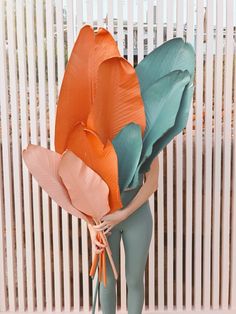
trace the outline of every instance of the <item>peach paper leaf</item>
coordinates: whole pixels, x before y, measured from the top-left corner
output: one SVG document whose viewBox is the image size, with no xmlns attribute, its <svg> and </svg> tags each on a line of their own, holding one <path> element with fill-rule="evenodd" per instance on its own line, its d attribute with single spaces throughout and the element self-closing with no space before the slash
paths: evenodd
<svg viewBox="0 0 236 314">
<path fill-rule="evenodd" d="M 46 191 L 51 198 L 60 206 L 69 213 L 81 219 L 84 219 L 86 222 L 93 223 L 92 218 L 82 213 L 72 205 L 67 190 L 66 190 L 60 177 L 58 174 L 58 169 L 61 159 L 61 155 L 57 153 L 37 145 L 29 144 L 27 148 L 23 150 L 22 155 L 25 163 L 29 171 L 42 188 L 42 189 Z"/>
<path fill-rule="evenodd" d="M 109 189 L 107 185 L 98 174 L 89 167 L 78 157 L 71 151 L 67 150 L 63 155 L 60 163 L 58 172 L 68 191 L 72 204 L 75 208 L 79 208 L 82 212 L 99 220 L 103 216 L 110 211 L 108 200 Z"/>
</svg>

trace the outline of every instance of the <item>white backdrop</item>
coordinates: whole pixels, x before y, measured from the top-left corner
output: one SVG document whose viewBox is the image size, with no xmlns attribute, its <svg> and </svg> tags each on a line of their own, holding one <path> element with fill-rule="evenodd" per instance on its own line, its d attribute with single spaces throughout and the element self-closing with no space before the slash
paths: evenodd
<svg viewBox="0 0 236 314">
<path fill-rule="evenodd" d="M 121 52 L 134 65 L 155 47 L 174 36 L 183 37 L 194 45 L 196 52 L 196 77 L 194 98 L 187 127 L 160 155 L 159 191 L 150 198 L 154 224 L 153 234 L 145 276 L 145 304 L 143 313 L 192 313 L 201 309 L 203 313 L 236 313 L 236 155 L 235 106 L 236 72 L 234 11 L 236 7 L 236 0 L 174 0 L 123 1 L 37 0 L 0 0 L 0 103 L 1 109 L 0 210 L 0 312 L 48 311 L 89 313 L 96 279 L 92 282 L 88 275 L 91 262 L 91 246 L 86 224 L 71 217 L 54 203 L 32 178 L 21 158 L 21 151 L 31 142 L 54 150 L 54 131 L 56 102 L 67 59 L 80 28 L 85 23 L 106 27 L 113 33 Z M 121 245 L 121 267 L 117 290 L 117 313 L 126 313 L 126 288 L 124 266 L 124 249 Z"/>
</svg>

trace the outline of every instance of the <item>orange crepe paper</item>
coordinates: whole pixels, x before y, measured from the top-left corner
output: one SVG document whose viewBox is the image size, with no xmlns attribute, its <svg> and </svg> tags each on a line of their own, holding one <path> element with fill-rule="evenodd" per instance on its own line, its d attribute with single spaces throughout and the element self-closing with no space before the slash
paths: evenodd
<svg viewBox="0 0 236 314">
<path fill-rule="evenodd" d="M 56 112 L 55 135 L 55 151 L 62 154 L 68 148 L 88 164 L 88 166 L 98 173 L 107 184 L 109 188 L 109 204 L 112 212 L 122 207 L 122 203 L 120 195 L 118 177 L 118 162 L 116 153 L 111 142 L 115 135 L 126 125 L 131 122 L 137 123 L 141 128 L 143 135 L 146 124 L 144 106 L 141 95 L 138 78 L 133 67 L 125 58 L 121 57 L 115 41 L 110 33 L 105 29 L 100 27 L 96 34 L 91 26 L 85 25 L 81 30 L 72 50 L 72 52 L 67 64 L 59 94 Z M 87 139 L 80 139 L 81 133 L 81 128 L 77 125 L 82 125 L 89 133 L 94 132 L 94 136 L 89 138 L 90 144 Z"/>
<path fill-rule="evenodd" d="M 96 268 L 99 264 L 99 278 L 100 282 L 102 279 L 104 283 L 104 286 L 106 286 L 107 279 L 106 270 L 106 251 L 104 250 L 100 253 L 95 254 L 93 260 L 90 270 L 90 276 L 93 278 L 96 270 Z M 102 239 L 100 231 L 98 234 L 97 232 L 97 238 L 99 241 L 100 242 L 104 244 L 104 242 Z"/>
<path fill-rule="evenodd" d="M 89 275 L 92 277 L 94 277 L 97 265 L 98 265 L 99 255 L 100 254 L 95 254 L 93 260 L 90 270 Z"/>
<path fill-rule="evenodd" d="M 93 103 L 96 88 L 97 74 L 97 70 L 100 64 L 105 60 L 111 57 L 120 56 L 116 42 L 108 31 L 101 27 L 96 34 L 90 25 L 85 25 L 81 29 L 73 48 L 69 59 L 67 63 L 62 82 L 58 99 L 56 115 L 55 134 L 55 150 L 59 153 L 63 153 L 67 147 L 66 144 L 71 131 L 76 123 L 80 121 L 86 122 L 90 110 Z"/>
<path fill-rule="evenodd" d="M 121 57 L 113 57 L 103 62 L 98 69 L 97 80 L 97 89 L 93 105 L 89 114 L 87 122 L 87 126 L 97 132 L 101 141 L 105 144 L 109 139 L 111 142 L 123 127 L 131 122 L 138 124 L 141 127 L 142 135 L 144 135 L 144 130 L 146 126 L 146 120 L 143 101 L 140 92 L 138 77 L 132 65 L 125 59 Z"/>
</svg>

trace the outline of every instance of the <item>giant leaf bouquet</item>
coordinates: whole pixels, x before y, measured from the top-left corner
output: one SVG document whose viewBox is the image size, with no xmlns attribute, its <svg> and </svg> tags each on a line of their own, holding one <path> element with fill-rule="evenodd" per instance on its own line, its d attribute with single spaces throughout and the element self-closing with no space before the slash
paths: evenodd
<svg viewBox="0 0 236 314">
<path fill-rule="evenodd" d="M 193 92 L 193 85 L 195 61 L 195 54 L 192 45 L 184 42 L 182 38 L 171 39 L 152 51 L 134 69 L 130 63 L 120 55 L 116 43 L 110 33 L 102 27 L 96 33 L 89 25 L 85 25 L 79 33 L 66 67 L 57 104 L 55 130 L 55 152 L 31 143 L 23 152 L 23 158 L 30 172 L 40 185 L 58 205 L 71 214 L 91 224 L 99 224 L 102 217 L 108 213 L 118 210 L 122 207 L 121 193 L 127 188 L 134 188 L 139 185 L 143 174 L 148 171 L 153 160 L 164 147 L 186 126 Z M 105 256 L 107 252 L 116 279 L 117 274 L 105 233 L 99 232 L 99 240 L 107 244 L 106 250 L 95 256 L 90 271 L 92 277 L 98 264 L 99 266 L 99 280 L 106 284 L 106 264 Z"/>
</svg>

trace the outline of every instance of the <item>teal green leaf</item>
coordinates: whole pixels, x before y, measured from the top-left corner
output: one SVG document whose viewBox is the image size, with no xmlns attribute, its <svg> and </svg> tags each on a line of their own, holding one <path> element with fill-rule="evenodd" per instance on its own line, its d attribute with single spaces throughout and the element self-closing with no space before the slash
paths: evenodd
<svg viewBox="0 0 236 314">
<path fill-rule="evenodd" d="M 137 65 L 135 69 L 138 76 L 142 95 L 144 101 L 147 119 L 150 125 L 155 121 L 155 125 L 158 130 L 158 135 L 155 129 L 149 126 L 147 128 L 141 155 L 137 169 L 129 187 L 136 187 L 141 175 L 149 170 L 152 161 L 163 148 L 179 133 L 183 130 L 187 123 L 191 101 L 193 93 L 193 86 L 195 63 L 195 52 L 193 47 L 190 43 L 186 43 L 182 38 L 178 37 L 167 41 L 155 49 L 149 54 Z M 172 110 L 168 111 L 168 106 L 170 106 L 175 99 L 175 94 L 167 105 L 165 113 L 163 111 L 163 120 L 161 124 L 158 123 L 159 119 L 156 120 L 156 116 L 161 115 L 161 106 L 156 107 L 152 102 L 155 97 L 155 86 L 161 78 L 176 70 L 188 71 L 190 78 L 188 83 L 184 88 L 181 99 L 179 99 L 179 108 L 176 100 L 175 105 L 175 114 Z M 161 93 L 161 89 L 156 88 L 156 96 Z M 175 123 L 171 126 L 173 120 L 177 109 L 177 114 L 175 118 Z M 150 93 L 150 100 L 146 93 Z M 171 116 L 169 121 L 168 117 L 169 113 Z M 151 85 L 152 93 L 149 91 Z M 154 137 L 156 140 L 154 143 Z"/>
<path fill-rule="evenodd" d="M 119 184 L 121 194 L 125 187 L 127 187 L 131 180 L 137 168 L 141 153 L 142 147 L 142 136 L 140 127 L 138 124 L 131 122 L 121 129 L 120 131 L 112 141 L 115 150 L 118 158 L 118 164 Z"/>
<path fill-rule="evenodd" d="M 135 69 L 138 76 L 141 90 L 141 93 L 145 92 L 149 87 L 155 83 L 158 79 L 175 70 L 188 70 L 191 76 L 191 80 L 193 79 L 195 62 L 195 54 L 193 46 L 189 43 L 185 43 L 185 41 L 180 37 L 176 37 L 165 42 L 150 53 L 137 65 Z"/>
<path fill-rule="evenodd" d="M 186 87 L 185 92 L 182 98 L 181 105 L 177 114 L 177 115 L 174 126 L 167 131 L 153 146 L 152 153 L 142 166 L 140 170 L 141 173 L 144 173 L 148 171 L 153 160 L 168 143 L 186 127 L 188 119 L 190 108 L 192 98 L 194 89 L 192 82 L 190 82 Z"/>
<path fill-rule="evenodd" d="M 190 76 L 187 70 L 185 71 L 177 70 L 168 74 L 161 78 L 142 94 L 145 107 L 146 123 L 146 127 L 143 140 L 143 145 L 140 159 L 133 179 L 131 183 L 130 187 L 134 187 L 138 184 L 141 166 L 152 154 L 153 146 L 158 139 L 169 129 L 174 126 L 176 117 L 185 87 L 189 82 Z"/>
</svg>

